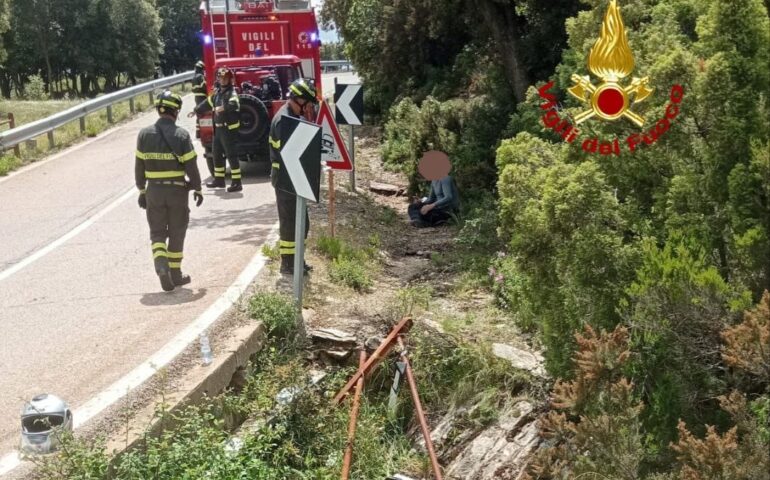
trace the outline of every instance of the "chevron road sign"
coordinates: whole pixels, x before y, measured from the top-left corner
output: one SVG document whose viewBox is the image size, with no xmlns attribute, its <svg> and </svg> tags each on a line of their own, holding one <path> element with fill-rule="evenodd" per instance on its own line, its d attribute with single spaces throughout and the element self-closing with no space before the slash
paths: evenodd
<svg viewBox="0 0 770 480">
<path fill-rule="evenodd" d="M 284 169 L 280 171 L 289 177 L 279 178 L 278 188 L 284 190 L 311 201 L 319 202 L 321 163 L 321 129 L 318 125 L 296 118 L 284 115 L 281 120 L 281 154 Z"/>
<path fill-rule="evenodd" d="M 336 123 L 342 125 L 362 125 L 364 112 L 363 95 L 363 88 L 361 84 L 336 84 L 334 98 L 336 110 Z"/>
</svg>

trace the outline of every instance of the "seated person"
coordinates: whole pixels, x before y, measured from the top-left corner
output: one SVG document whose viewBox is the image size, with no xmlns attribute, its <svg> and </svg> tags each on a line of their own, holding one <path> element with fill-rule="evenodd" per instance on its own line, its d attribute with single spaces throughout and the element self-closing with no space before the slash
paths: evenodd
<svg viewBox="0 0 770 480">
<path fill-rule="evenodd" d="M 431 181 L 430 195 L 421 199 L 416 197 L 407 210 L 412 224 L 418 228 L 430 226 L 435 226 L 447 223 L 453 214 L 458 213 L 460 205 L 459 194 L 453 178 L 449 175 L 451 164 L 447 156 L 442 152 L 431 151 L 426 153 L 420 161 L 418 168 L 419 173 L 426 179 Z"/>
</svg>

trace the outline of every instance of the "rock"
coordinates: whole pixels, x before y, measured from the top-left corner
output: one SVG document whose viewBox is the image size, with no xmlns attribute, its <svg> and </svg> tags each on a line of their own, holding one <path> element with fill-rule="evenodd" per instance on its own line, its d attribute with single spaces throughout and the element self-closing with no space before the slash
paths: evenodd
<svg viewBox="0 0 770 480">
<path fill-rule="evenodd" d="M 507 344 L 493 343 L 493 354 L 498 357 L 507 360 L 516 368 L 528 371 L 534 375 L 543 378 L 548 376 L 543 366 L 544 359 L 540 354 L 517 348 Z"/>
<path fill-rule="evenodd" d="M 466 445 L 445 469 L 446 477 L 467 480 L 513 480 L 521 478 L 532 454 L 539 444 L 537 424 L 531 416 L 533 406 L 527 402 L 519 402 L 511 411 L 501 416 L 495 424 L 479 433 L 471 442 Z"/>
<path fill-rule="evenodd" d="M 404 188 L 395 185 L 371 181 L 369 186 L 369 190 L 373 192 L 381 195 L 390 196 L 400 196 L 404 194 L 405 190 Z"/>
<path fill-rule="evenodd" d="M 323 328 L 325 329 L 312 330 L 309 334 L 314 344 L 325 345 L 330 345 L 332 349 L 351 350 L 357 347 L 357 339 L 354 335 L 332 328 Z"/>
<path fill-rule="evenodd" d="M 311 323 L 314 319 L 316 317 L 316 313 L 313 309 L 309 308 L 303 308 L 302 312 L 302 316 L 304 321 L 306 325 Z"/>
<path fill-rule="evenodd" d="M 321 360 L 328 364 L 339 364 L 343 363 L 351 356 L 352 350 L 319 350 L 319 356 Z"/>
<path fill-rule="evenodd" d="M 367 350 L 369 351 L 373 351 L 377 349 L 381 344 L 384 340 L 384 338 L 382 337 L 377 336 L 374 336 L 367 338 L 364 345 Z"/>
</svg>

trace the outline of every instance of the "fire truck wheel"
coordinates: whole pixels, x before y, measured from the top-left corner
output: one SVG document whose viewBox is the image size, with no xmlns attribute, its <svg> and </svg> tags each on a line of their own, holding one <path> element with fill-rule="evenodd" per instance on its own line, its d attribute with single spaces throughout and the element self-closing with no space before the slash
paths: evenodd
<svg viewBox="0 0 770 480">
<path fill-rule="evenodd" d="M 238 131 L 240 137 L 242 141 L 251 142 L 262 137 L 269 127 L 270 121 L 266 107 L 257 97 L 246 94 L 239 95 L 240 101 L 240 127 Z"/>
</svg>

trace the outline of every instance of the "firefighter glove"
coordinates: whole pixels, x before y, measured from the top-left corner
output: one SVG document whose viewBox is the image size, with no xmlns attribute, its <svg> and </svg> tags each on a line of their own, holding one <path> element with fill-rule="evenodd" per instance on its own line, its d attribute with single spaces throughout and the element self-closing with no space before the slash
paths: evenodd
<svg viewBox="0 0 770 480">
<path fill-rule="evenodd" d="M 140 193 L 139 197 L 138 198 L 138 204 L 140 208 L 145 209 L 147 208 L 147 201 L 145 193 Z"/>
<path fill-rule="evenodd" d="M 200 207 L 200 206 L 203 202 L 203 196 L 201 192 L 196 191 L 193 193 L 193 197 L 196 203 L 196 207 Z"/>
</svg>

